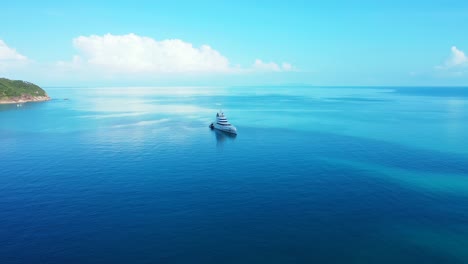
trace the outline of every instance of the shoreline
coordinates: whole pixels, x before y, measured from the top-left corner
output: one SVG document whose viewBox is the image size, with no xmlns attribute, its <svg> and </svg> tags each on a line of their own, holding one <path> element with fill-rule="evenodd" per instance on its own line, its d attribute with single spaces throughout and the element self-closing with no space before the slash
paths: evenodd
<svg viewBox="0 0 468 264">
<path fill-rule="evenodd" d="M 0 104 L 16 104 L 21 103 L 36 102 L 40 102 L 47 101 L 51 100 L 51 98 L 47 96 L 29 96 L 27 97 L 18 97 L 6 99 L 0 99 Z"/>
</svg>

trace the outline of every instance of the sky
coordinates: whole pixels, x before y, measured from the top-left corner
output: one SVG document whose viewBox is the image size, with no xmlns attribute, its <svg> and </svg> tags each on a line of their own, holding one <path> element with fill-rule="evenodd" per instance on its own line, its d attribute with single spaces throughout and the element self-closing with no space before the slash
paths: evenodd
<svg viewBox="0 0 468 264">
<path fill-rule="evenodd" d="M 196 1 L 25 1 L 3 1 L 0 8 L 2 15 L 0 26 L 0 77 L 28 80 L 45 86 L 120 85 L 274 85 L 296 84 L 344 86 L 468 86 L 468 1 L 371 1 L 367 0 L 355 1 L 273 1 L 220 1 L 201 0 Z"/>
</svg>

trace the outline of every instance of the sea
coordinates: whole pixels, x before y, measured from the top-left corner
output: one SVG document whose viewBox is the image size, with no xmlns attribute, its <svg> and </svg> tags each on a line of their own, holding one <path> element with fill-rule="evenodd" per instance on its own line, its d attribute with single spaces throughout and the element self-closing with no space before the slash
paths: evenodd
<svg viewBox="0 0 468 264">
<path fill-rule="evenodd" d="M 468 87 L 320 87 L 295 85 L 288 86 L 216 87 L 45 87 L 52 101 L 14 105 L 0 105 L 0 263 L 224 263 L 468 263 Z M 239 131 L 236 136 L 208 128 L 220 110 Z"/>
</svg>

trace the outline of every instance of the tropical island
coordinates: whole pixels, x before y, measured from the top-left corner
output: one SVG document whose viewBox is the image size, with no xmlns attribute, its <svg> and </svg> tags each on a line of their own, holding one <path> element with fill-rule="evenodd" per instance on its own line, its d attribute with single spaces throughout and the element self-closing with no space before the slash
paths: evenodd
<svg viewBox="0 0 468 264">
<path fill-rule="evenodd" d="M 32 83 L 20 80 L 11 80 L 4 78 L 0 78 L 0 104 L 22 103 L 29 102 L 47 101 L 51 99 L 44 90 L 38 86 Z"/>
</svg>

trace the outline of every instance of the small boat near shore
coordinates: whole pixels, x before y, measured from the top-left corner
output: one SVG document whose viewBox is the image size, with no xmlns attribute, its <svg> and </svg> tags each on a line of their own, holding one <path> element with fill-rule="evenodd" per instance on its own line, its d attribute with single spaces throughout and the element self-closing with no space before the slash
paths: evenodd
<svg viewBox="0 0 468 264">
<path fill-rule="evenodd" d="M 210 128 L 213 129 L 217 129 L 221 131 L 227 132 L 233 134 L 237 134 L 237 129 L 231 124 L 229 122 L 226 117 L 222 111 L 221 111 L 216 114 L 216 122 L 210 124 Z"/>
</svg>

